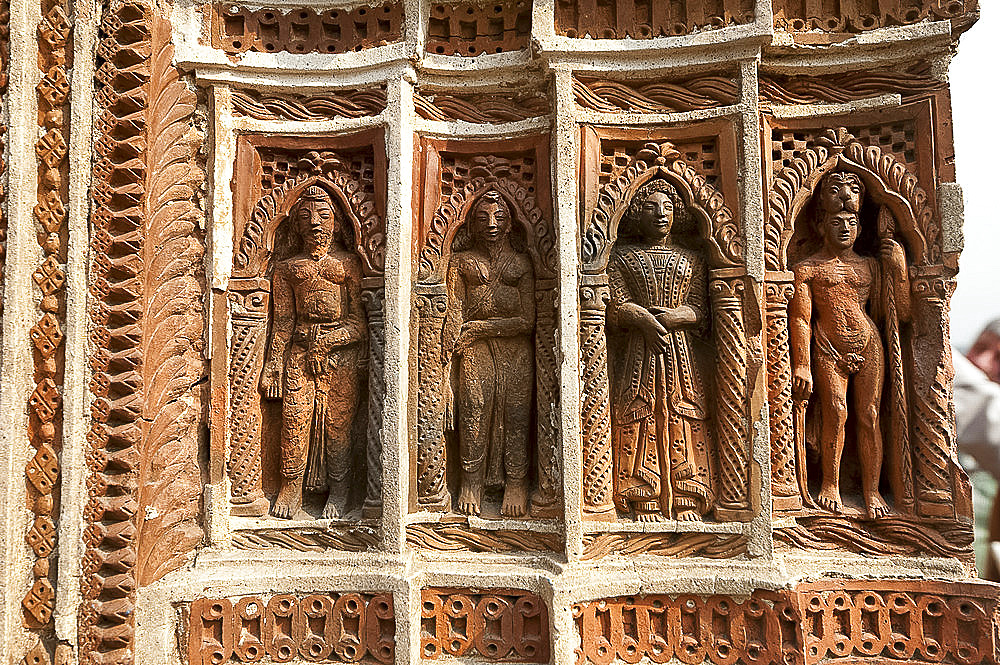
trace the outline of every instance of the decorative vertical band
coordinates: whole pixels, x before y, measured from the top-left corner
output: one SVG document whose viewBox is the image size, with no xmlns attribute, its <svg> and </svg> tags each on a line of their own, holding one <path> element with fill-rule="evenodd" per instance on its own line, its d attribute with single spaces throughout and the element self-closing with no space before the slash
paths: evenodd
<svg viewBox="0 0 1000 665">
<path fill-rule="evenodd" d="M 594 283 L 582 286 L 580 290 L 580 344 L 582 385 L 581 422 L 583 453 L 583 509 L 586 514 L 614 513 L 612 482 L 613 467 L 611 439 L 610 394 L 608 372 L 608 358 L 606 334 L 606 307 L 610 294 L 606 275 L 601 275 Z"/>
<path fill-rule="evenodd" d="M 791 372 L 788 321 L 788 305 L 795 288 L 789 282 L 768 281 L 765 285 L 766 311 L 766 331 L 768 378 L 769 419 L 770 423 L 772 497 L 775 511 L 793 511 L 803 508 L 796 464 L 795 437 L 792 408 Z"/>
<path fill-rule="evenodd" d="M 445 482 L 446 454 L 443 428 L 444 424 L 445 400 L 442 394 L 443 376 L 441 338 L 447 306 L 447 296 L 445 284 L 416 284 L 416 306 L 419 316 L 418 343 L 418 379 L 417 466 L 417 492 L 419 505 L 426 510 L 444 511 L 450 509 L 450 496 Z"/>
<path fill-rule="evenodd" d="M 385 327 L 384 323 L 385 295 L 384 287 L 365 289 L 362 293 L 362 299 L 367 312 L 369 340 L 369 399 L 367 437 L 367 482 L 364 512 L 375 518 L 381 512 L 382 502 L 382 483 L 383 417 L 385 386 L 384 358 L 385 354 Z"/>
<path fill-rule="evenodd" d="M 537 389 L 536 394 L 538 433 L 538 488 L 531 500 L 531 513 L 537 517 L 557 517 L 561 511 L 560 471 L 563 467 L 559 456 L 558 402 L 559 398 L 558 365 L 556 360 L 555 317 L 557 293 L 555 289 L 536 292 L 536 332 L 535 336 L 536 380 Z"/>
</svg>

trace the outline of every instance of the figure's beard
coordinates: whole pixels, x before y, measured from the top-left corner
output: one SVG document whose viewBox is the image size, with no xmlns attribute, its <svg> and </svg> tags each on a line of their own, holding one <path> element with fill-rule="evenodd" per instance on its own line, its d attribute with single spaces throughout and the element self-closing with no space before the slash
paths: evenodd
<svg viewBox="0 0 1000 665">
<path fill-rule="evenodd" d="M 332 241 L 333 235 L 332 231 L 321 230 L 317 231 L 312 231 L 305 239 L 305 247 L 308 252 L 313 253 L 318 250 L 325 252 L 330 246 Z"/>
</svg>

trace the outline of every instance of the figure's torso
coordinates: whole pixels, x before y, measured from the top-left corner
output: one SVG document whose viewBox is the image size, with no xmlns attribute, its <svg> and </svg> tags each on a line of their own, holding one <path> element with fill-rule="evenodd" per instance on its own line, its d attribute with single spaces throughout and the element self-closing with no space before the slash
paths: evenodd
<svg viewBox="0 0 1000 665">
<path fill-rule="evenodd" d="M 811 257 L 802 262 L 796 269 L 810 285 L 815 325 L 821 330 L 835 347 L 842 352 L 859 352 L 864 346 L 875 327 L 865 308 L 868 303 L 877 268 L 873 259 L 855 255 L 844 258 L 820 259 Z"/>
<path fill-rule="evenodd" d="M 463 320 L 478 320 L 519 317 L 524 315 L 519 286 L 521 281 L 530 268 L 527 257 L 515 252 L 505 252 L 493 259 L 484 253 L 473 249 L 456 255 L 451 260 L 457 267 L 466 291 L 463 314 Z"/>
<path fill-rule="evenodd" d="M 629 288 L 637 303 L 646 307 L 676 307 L 686 304 L 695 272 L 698 267 L 696 255 L 689 250 L 673 246 L 637 246 L 625 247 L 617 256 L 624 277 L 630 282 Z"/>
<path fill-rule="evenodd" d="M 332 323 L 343 319 L 348 311 L 346 282 L 348 273 L 347 263 L 339 252 L 333 252 L 316 259 L 310 256 L 299 255 L 283 262 L 282 268 L 294 293 L 297 323 Z"/>
</svg>

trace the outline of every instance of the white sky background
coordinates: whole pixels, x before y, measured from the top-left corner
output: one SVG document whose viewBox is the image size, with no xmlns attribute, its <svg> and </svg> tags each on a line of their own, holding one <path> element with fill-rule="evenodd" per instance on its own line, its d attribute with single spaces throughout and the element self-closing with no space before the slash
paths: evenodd
<svg viewBox="0 0 1000 665">
<path fill-rule="evenodd" d="M 957 289 L 952 301 L 951 329 L 953 342 L 959 349 L 966 350 L 986 323 L 1000 316 L 1000 45 L 1000 0 L 981 0 L 981 19 L 961 39 L 958 53 L 950 69 L 957 173 L 957 178 L 965 194 L 965 247 L 961 257 Z"/>
</svg>

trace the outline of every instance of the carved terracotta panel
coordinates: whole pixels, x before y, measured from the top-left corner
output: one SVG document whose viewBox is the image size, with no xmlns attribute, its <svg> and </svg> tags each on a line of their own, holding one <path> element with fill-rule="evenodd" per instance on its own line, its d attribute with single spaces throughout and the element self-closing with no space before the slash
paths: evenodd
<svg viewBox="0 0 1000 665">
<path fill-rule="evenodd" d="M 796 516 L 796 525 L 781 528 L 775 536 L 794 547 L 841 547 L 868 553 L 922 552 L 967 558 L 972 538 L 968 479 L 956 460 L 955 434 L 948 424 L 951 366 L 947 306 L 953 287 L 954 268 L 944 250 L 939 216 L 931 196 L 920 184 L 934 182 L 935 157 L 929 144 L 930 122 L 927 104 L 916 103 L 893 112 L 920 124 L 920 130 L 900 129 L 901 150 L 894 141 L 858 138 L 849 129 L 798 130 L 799 154 L 784 158 L 770 189 L 765 236 L 769 385 L 772 425 L 772 479 L 776 510 Z M 824 315 L 823 308 L 842 297 L 856 304 Z M 823 324 L 855 313 L 833 333 Z M 775 160 L 784 145 L 772 141 Z"/>
<path fill-rule="evenodd" d="M 654 142 L 648 130 L 585 127 L 581 187 L 583 204 L 581 306 L 581 342 L 584 512 L 607 519 L 620 515 L 643 521 L 677 520 L 700 521 L 713 515 L 720 520 L 745 519 L 752 511 L 746 441 L 748 344 L 743 302 L 746 292 L 742 234 L 725 197 L 735 181 L 732 126 L 724 122 L 678 129 Z M 708 383 L 709 365 L 714 365 L 714 382 Z"/>
<path fill-rule="evenodd" d="M 426 661 L 447 658 L 468 658 L 480 661 L 495 662 L 544 663 L 549 661 L 550 647 L 548 608 L 543 600 L 534 593 L 513 589 L 470 589 L 429 588 L 421 590 L 421 655 Z"/>
<path fill-rule="evenodd" d="M 502 142 L 421 140 L 425 157 L 416 174 L 422 189 L 417 204 L 416 297 L 417 333 L 416 442 L 417 505 L 421 510 L 499 517 L 556 517 L 560 512 L 560 473 L 558 467 L 556 409 L 558 403 L 555 352 L 556 249 L 549 194 L 547 136 Z"/>
<path fill-rule="evenodd" d="M 433 3 L 429 9 L 426 48 L 428 53 L 469 57 L 518 50 L 527 48 L 531 35 L 532 5 L 528 0 L 498 0 L 493 2 Z"/>
<path fill-rule="evenodd" d="M 415 109 L 420 116 L 427 119 L 444 121 L 457 120 L 481 124 L 493 124 L 519 121 L 534 117 L 544 116 L 550 114 L 550 105 L 547 95 L 539 90 L 506 91 L 498 93 L 464 94 L 450 91 L 442 92 L 429 89 L 420 89 L 414 96 Z"/>
<path fill-rule="evenodd" d="M 213 4 L 210 9 L 212 45 L 231 54 L 253 51 L 269 53 L 284 52 L 301 54 L 312 53 L 342 53 L 361 50 L 400 41 L 402 37 L 403 7 L 402 2 L 387 2 L 376 6 L 363 6 L 350 9 L 331 9 L 324 11 L 306 7 L 292 9 L 268 7 L 253 9 L 236 4 Z"/>
<path fill-rule="evenodd" d="M 600 665 L 647 658 L 655 662 L 713 663 L 717 665 L 740 663 L 770 664 L 838 662 L 937 662 L 960 665 L 996 662 L 993 618 L 997 602 L 993 588 L 987 584 L 922 581 L 857 580 L 805 583 L 780 591 L 754 591 L 751 597 L 679 595 L 642 595 L 608 598 L 573 605 L 579 638 L 578 663 Z"/>
<path fill-rule="evenodd" d="M 395 656 L 395 619 L 392 594 L 348 593 L 316 593 L 311 595 L 279 594 L 271 596 L 249 596 L 233 599 L 199 599 L 191 603 L 188 631 L 188 663 L 219 665 L 232 662 L 252 662 L 267 658 L 274 662 L 303 661 L 392 664 Z"/>
<path fill-rule="evenodd" d="M 233 105 L 235 114 L 262 120 L 322 121 L 337 118 L 356 118 L 378 114 L 386 108 L 386 94 L 384 85 L 374 87 L 304 95 L 287 94 L 277 95 L 248 90 L 234 89 L 232 95 Z"/>
<path fill-rule="evenodd" d="M 698 30 L 724 27 L 754 22 L 754 2 L 750 0 L 682 0 L 678 2 L 643 2 L 639 0 L 612 0 L 608 3 L 597 0 L 556 0 L 556 30 L 560 34 L 572 37 L 585 37 L 595 39 L 646 39 L 666 36 L 685 35 Z"/>
<path fill-rule="evenodd" d="M 740 96 L 735 77 L 718 75 L 705 75 L 674 80 L 621 81 L 574 75 L 573 88 L 577 104 L 586 109 L 609 113 L 662 113 L 719 107 L 737 103 Z"/>
<path fill-rule="evenodd" d="M 856 2 L 822 3 L 817 0 L 773 0 L 774 28 L 794 32 L 806 32 L 814 30 L 833 33 L 853 33 L 885 27 L 912 24 L 927 20 L 961 20 L 978 8 L 978 0 L 860 0 Z"/>
<path fill-rule="evenodd" d="M 344 519 L 358 507 L 375 517 L 381 505 L 381 434 L 384 338 L 382 317 L 384 248 L 384 150 L 380 131 L 337 138 L 243 136 L 238 145 L 235 213 L 234 266 L 229 293 L 229 312 L 233 333 L 229 356 L 230 409 L 233 414 L 229 462 L 234 515 L 262 515 L 270 509 L 266 495 L 278 491 L 270 511 L 273 517 L 307 519 L 310 514 L 328 519 Z M 348 550 L 367 540 L 345 535 L 341 539 Z M 312 510 L 310 500 L 326 497 L 321 511 Z"/>
</svg>

